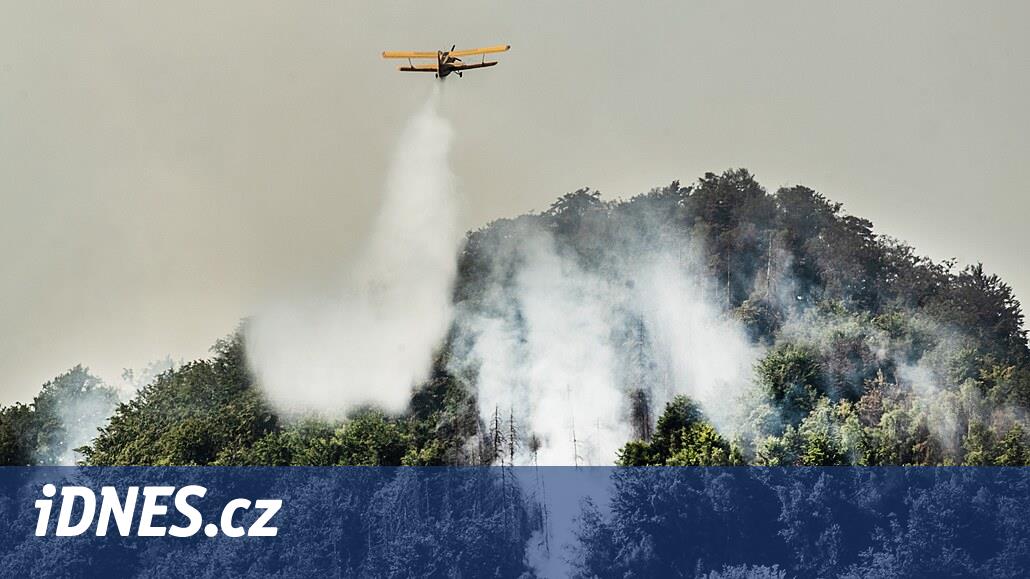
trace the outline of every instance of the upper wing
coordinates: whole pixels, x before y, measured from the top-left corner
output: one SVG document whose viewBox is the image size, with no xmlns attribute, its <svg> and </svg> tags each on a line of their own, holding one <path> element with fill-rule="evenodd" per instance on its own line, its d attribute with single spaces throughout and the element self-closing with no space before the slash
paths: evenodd
<svg viewBox="0 0 1030 579">
<path fill-rule="evenodd" d="M 438 64 L 427 64 L 425 65 L 420 65 L 404 66 L 398 67 L 398 71 L 411 72 L 438 72 Z"/>
<path fill-rule="evenodd" d="M 398 51 L 386 51 L 382 52 L 382 58 L 437 58 L 437 53 L 435 52 Z"/>
<path fill-rule="evenodd" d="M 449 56 L 460 57 L 483 54 L 504 52 L 510 50 L 510 45 L 497 45 L 488 47 L 472 49 L 450 51 Z"/>
</svg>

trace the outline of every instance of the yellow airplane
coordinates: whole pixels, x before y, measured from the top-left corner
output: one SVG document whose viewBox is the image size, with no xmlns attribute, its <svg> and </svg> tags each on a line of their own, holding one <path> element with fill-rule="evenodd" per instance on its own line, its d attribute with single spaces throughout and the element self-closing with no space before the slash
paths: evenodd
<svg viewBox="0 0 1030 579">
<path fill-rule="evenodd" d="M 463 50 L 455 50 L 455 45 L 448 51 L 425 52 L 403 51 L 385 51 L 381 54 L 385 58 L 408 59 L 408 66 L 400 66 L 398 70 L 406 72 L 434 72 L 437 79 L 442 79 L 452 72 L 456 72 L 460 78 L 463 71 L 497 65 L 498 61 L 485 61 L 485 54 L 504 52 L 510 50 L 510 45 L 497 45 L 483 48 Z M 474 56 L 475 55 L 484 55 L 482 61 L 478 63 L 465 64 L 460 57 Z M 411 59 L 427 59 L 436 58 L 436 64 L 414 64 Z"/>
</svg>

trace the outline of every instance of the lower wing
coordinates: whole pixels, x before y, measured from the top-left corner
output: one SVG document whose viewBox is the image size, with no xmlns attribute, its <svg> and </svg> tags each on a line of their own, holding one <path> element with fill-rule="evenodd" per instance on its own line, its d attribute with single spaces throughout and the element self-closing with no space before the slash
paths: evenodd
<svg viewBox="0 0 1030 579">
<path fill-rule="evenodd" d="M 402 66 L 398 68 L 399 71 L 408 72 L 438 72 L 438 65 L 434 64 L 429 65 L 422 65 Z"/>
<path fill-rule="evenodd" d="M 496 61 L 489 61 L 485 62 L 466 64 L 456 64 L 452 65 L 453 70 L 461 71 L 473 69 L 493 66 L 499 63 Z"/>
</svg>

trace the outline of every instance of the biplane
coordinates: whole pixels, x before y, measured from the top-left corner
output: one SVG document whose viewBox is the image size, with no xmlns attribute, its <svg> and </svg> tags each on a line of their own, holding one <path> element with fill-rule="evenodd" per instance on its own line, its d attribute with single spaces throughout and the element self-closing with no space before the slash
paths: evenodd
<svg viewBox="0 0 1030 579">
<path fill-rule="evenodd" d="M 408 51 L 386 51 L 382 53 L 383 58 L 392 59 L 408 59 L 408 66 L 399 66 L 398 70 L 405 72 L 433 72 L 437 78 L 442 79 L 453 71 L 461 78 L 463 71 L 488 67 L 496 65 L 498 61 L 486 61 L 486 54 L 505 52 L 510 49 L 510 45 L 499 45 L 475 49 L 457 50 L 453 44 L 451 49 L 447 51 L 426 52 Z M 461 57 L 477 56 L 483 55 L 481 61 L 468 63 L 464 62 Z M 436 59 L 436 64 L 416 64 L 411 59 Z"/>
</svg>

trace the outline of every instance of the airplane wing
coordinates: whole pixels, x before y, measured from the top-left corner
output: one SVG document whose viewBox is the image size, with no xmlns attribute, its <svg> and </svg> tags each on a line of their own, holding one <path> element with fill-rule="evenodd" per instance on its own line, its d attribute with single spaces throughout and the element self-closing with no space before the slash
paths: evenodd
<svg viewBox="0 0 1030 579">
<path fill-rule="evenodd" d="M 406 59 L 413 58 L 437 58 L 437 53 L 435 52 L 400 51 L 385 51 L 381 53 L 383 58 L 402 58 Z"/>
<path fill-rule="evenodd" d="M 452 65 L 453 70 L 461 71 L 473 69 L 493 66 L 499 63 L 496 61 L 487 61 L 483 62 L 467 64 L 458 64 Z"/>
<path fill-rule="evenodd" d="M 420 65 L 404 66 L 398 67 L 398 71 L 409 72 L 438 72 L 438 64 L 427 64 L 425 65 Z"/>
<path fill-rule="evenodd" d="M 504 52 L 510 50 L 510 45 L 497 45 L 488 47 L 472 49 L 450 51 L 448 56 L 461 57 L 484 54 Z"/>
</svg>

